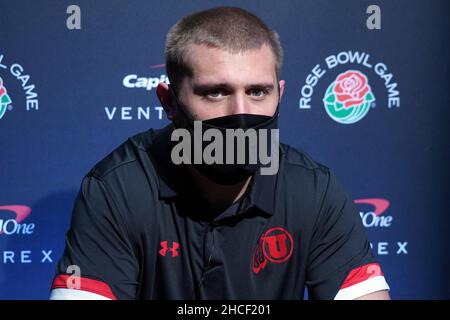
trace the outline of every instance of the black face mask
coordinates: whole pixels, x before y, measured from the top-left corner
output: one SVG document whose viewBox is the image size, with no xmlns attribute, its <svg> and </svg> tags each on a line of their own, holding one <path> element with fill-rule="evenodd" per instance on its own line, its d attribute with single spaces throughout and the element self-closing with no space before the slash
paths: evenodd
<svg viewBox="0 0 450 320">
<path fill-rule="evenodd" d="M 261 129 L 267 129 L 267 145 L 266 149 L 268 154 L 272 154 L 273 150 L 271 150 L 272 133 L 271 129 L 278 129 L 278 118 L 279 104 L 273 116 L 249 114 L 235 114 L 201 121 L 202 127 L 201 138 L 206 130 L 211 129 L 215 129 L 219 130 L 224 138 L 223 151 L 223 163 L 219 163 L 207 164 L 203 162 L 200 164 L 195 164 L 193 160 L 194 156 L 194 147 L 191 148 L 191 162 L 196 169 L 203 175 L 215 183 L 225 185 L 232 185 L 245 180 L 256 173 L 263 165 L 257 155 L 256 159 L 256 163 L 250 163 L 250 152 L 257 152 L 250 147 L 249 139 L 245 139 L 245 159 L 244 163 L 238 163 L 237 158 L 237 148 L 235 143 L 233 164 L 226 163 L 227 156 L 225 139 L 226 135 L 226 129 L 243 129 L 244 133 L 248 129 L 252 129 L 256 131 L 256 146 L 260 147 L 260 135 L 258 131 Z M 178 109 L 182 114 L 183 119 L 174 124 L 178 128 L 182 128 L 186 129 L 191 133 L 191 137 L 195 137 L 194 132 L 194 121 L 186 114 L 175 94 Z M 201 141 L 201 147 L 202 155 L 205 148 L 212 142 L 210 141 Z"/>
</svg>

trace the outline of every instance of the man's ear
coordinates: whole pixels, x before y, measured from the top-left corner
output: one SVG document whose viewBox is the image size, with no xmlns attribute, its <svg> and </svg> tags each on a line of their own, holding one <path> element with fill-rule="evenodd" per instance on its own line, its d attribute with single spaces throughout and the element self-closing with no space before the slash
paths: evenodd
<svg viewBox="0 0 450 320">
<path fill-rule="evenodd" d="M 285 80 L 280 80 L 279 83 L 279 87 L 280 93 L 279 98 L 281 103 L 281 99 L 284 92 L 285 84 Z"/>
<path fill-rule="evenodd" d="M 168 119 L 172 121 L 174 119 L 176 112 L 176 108 L 174 103 L 174 99 L 168 84 L 163 82 L 160 82 L 157 87 L 156 90 L 156 94 L 166 114 Z"/>
</svg>

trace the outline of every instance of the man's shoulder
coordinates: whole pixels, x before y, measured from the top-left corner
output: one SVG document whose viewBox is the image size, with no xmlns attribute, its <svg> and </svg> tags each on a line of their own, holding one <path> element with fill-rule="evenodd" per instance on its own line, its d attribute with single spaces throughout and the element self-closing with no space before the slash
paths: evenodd
<svg viewBox="0 0 450 320">
<path fill-rule="evenodd" d="M 327 193 L 335 193 L 337 189 L 336 181 L 336 177 L 333 171 L 325 165 L 315 160 L 305 152 L 300 149 L 292 147 L 288 145 L 282 144 L 281 149 L 282 155 L 281 159 L 279 176 L 281 176 L 281 187 L 287 194 L 292 196 L 299 200 L 305 201 L 307 198 L 321 202 Z M 301 191 L 302 197 L 297 197 Z"/>
<path fill-rule="evenodd" d="M 284 163 L 284 168 L 290 172 L 300 172 L 304 171 L 309 172 L 313 172 L 319 174 L 323 174 L 327 175 L 330 174 L 330 169 L 326 166 L 319 162 L 315 160 L 308 154 L 304 151 L 299 148 L 293 147 L 287 144 L 281 144 L 281 150 L 282 156 Z"/>
<path fill-rule="evenodd" d="M 284 189 L 293 192 L 285 192 L 288 194 L 297 195 L 300 190 L 302 195 L 301 200 L 303 201 L 308 198 L 318 200 L 320 204 L 326 197 L 330 202 L 339 201 L 348 197 L 348 192 L 334 171 L 325 165 L 318 162 L 302 150 L 288 146 L 283 144 L 281 149 L 283 153 L 282 161 L 285 163 L 279 166 L 283 168 L 281 173 L 282 177 L 281 179 Z"/>
<path fill-rule="evenodd" d="M 150 129 L 139 133 L 138 133 L 130 137 L 93 166 L 87 175 L 90 175 L 102 179 L 114 172 L 125 170 L 132 170 L 143 166 L 142 157 L 146 156 L 147 152 L 152 146 L 156 136 L 165 129 Z M 146 163 L 151 165 L 151 160 Z"/>
</svg>

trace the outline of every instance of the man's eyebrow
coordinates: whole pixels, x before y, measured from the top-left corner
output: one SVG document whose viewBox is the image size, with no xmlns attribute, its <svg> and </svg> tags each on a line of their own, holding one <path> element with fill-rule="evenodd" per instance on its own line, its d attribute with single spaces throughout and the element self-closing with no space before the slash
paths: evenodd
<svg viewBox="0 0 450 320">
<path fill-rule="evenodd" d="M 225 83 L 196 83 L 198 84 L 194 84 L 193 87 L 194 92 L 202 92 L 214 89 L 221 88 L 231 88 L 231 86 L 229 84 Z"/>
<path fill-rule="evenodd" d="M 274 88 L 274 84 L 272 83 L 257 83 L 247 86 L 250 88 L 263 88 L 268 90 L 272 90 Z"/>
<path fill-rule="evenodd" d="M 232 86 L 228 83 L 201 83 L 203 84 L 198 83 L 193 85 L 193 90 L 195 93 L 199 93 L 204 92 L 210 90 L 222 88 L 231 90 Z M 260 82 L 262 83 L 255 83 L 247 85 L 247 89 L 256 88 L 263 88 L 267 90 L 273 90 L 274 88 L 274 84 L 272 83 Z"/>
</svg>

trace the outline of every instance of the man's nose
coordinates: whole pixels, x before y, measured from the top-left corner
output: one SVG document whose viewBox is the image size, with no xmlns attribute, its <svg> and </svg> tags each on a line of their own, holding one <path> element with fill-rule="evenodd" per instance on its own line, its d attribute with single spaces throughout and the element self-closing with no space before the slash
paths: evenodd
<svg viewBox="0 0 450 320">
<path fill-rule="evenodd" d="M 234 95 L 230 102 L 230 113 L 233 114 L 238 114 L 251 113 L 250 107 L 246 97 L 245 93 L 241 94 L 241 93 Z"/>
</svg>

